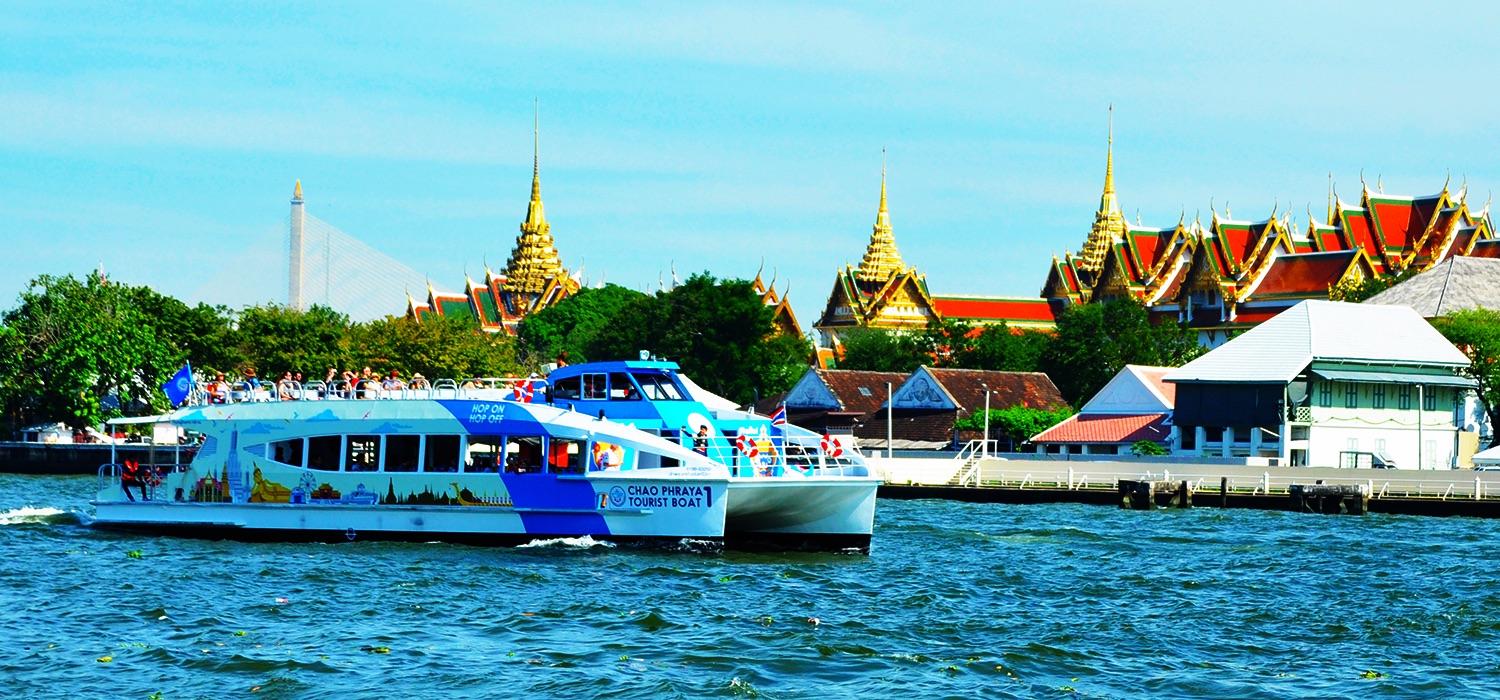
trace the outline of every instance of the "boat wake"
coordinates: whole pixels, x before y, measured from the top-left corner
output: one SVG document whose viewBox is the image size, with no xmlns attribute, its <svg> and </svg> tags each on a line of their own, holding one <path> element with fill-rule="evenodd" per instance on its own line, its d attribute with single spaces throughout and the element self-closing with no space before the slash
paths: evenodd
<svg viewBox="0 0 1500 700">
<path fill-rule="evenodd" d="M 581 537 L 565 537 L 535 540 L 519 546 L 519 548 L 550 548 L 573 549 L 589 549 L 595 547 L 604 547 L 611 548 L 616 546 L 613 542 L 595 540 L 589 534 Z"/>
<path fill-rule="evenodd" d="M 48 507 L 39 508 L 33 507 L 23 507 L 6 511 L 0 513 L 0 526 L 19 525 L 33 525 L 40 524 L 49 525 L 78 524 L 82 521 L 79 514 Z"/>
</svg>

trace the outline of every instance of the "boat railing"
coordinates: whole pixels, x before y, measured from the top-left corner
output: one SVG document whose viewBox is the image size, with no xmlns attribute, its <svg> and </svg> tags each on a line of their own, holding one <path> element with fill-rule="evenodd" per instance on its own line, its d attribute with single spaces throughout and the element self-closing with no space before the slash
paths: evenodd
<svg viewBox="0 0 1500 700">
<path fill-rule="evenodd" d="M 535 378 L 495 377 L 477 377 L 461 381 L 445 378 L 433 380 L 422 378 L 387 389 L 381 380 L 369 379 L 298 382 L 294 380 L 280 380 L 253 385 L 243 381 L 226 383 L 223 391 L 210 391 L 210 386 L 195 383 L 187 400 L 187 405 L 212 405 L 288 401 L 346 400 L 411 400 L 477 398 L 494 398 L 494 393 L 510 390 L 521 382 L 535 381 Z"/>
<path fill-rule="evenodd" d="M 781 435 L 754 437 L 753 454 L 740 450 L 738 437 L 717 434 L 699 437 L 688 430 L 683 430 L 677 439 L 680 444 L 731 468 L 731 476 L 742 477 L 779 475 L 787 469 L 795 469 L 806 475 L 820 475 L 841 474 L 848 468 L 859 467 L 852 449 L 840 449 L 838 456 L 829 455 L 822 448 L 822 436 Z"/>
<path fill-rule="evenodd" d="M 190 464 L 170 463 L 137 463 L 139 478 L 138 484 L 131 484 L 132 489 L 138 486 L 143 490 L 144 500 L 157 500 L 157 490 L 165 484 L 167 476 L 188 470 Z M 122 486 L 124 467 L 123 463 L 107 463 L 99 466 L 96 491 L 103 491 L 108 488 Z"/>
</svg>

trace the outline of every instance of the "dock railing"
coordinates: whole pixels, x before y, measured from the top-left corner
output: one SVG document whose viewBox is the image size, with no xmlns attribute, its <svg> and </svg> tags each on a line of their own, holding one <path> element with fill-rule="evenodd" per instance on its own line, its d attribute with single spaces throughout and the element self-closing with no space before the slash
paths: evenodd
<svg viewBox="0 0 1500 700">
<path fill-rule="evenodd" d="M 1196 491 L 1217 491 L 1222 485 L 1229 493 L 1252 494 L 1288 494 L 1292 485 L 1330 484 L 1337 485 L 1358 485 L 1373 498 L 1385 497 L 1482 500 L 1500 498 L 1500 474 L 1488 480 L 1480 473 L 1462 470 L 1399 473 L 1373 478 L 1363 475 L 1343 477 L 1314 474 L 1303 475 L 1273 474 L 1267 471 L 1255 476 L 1217 474 L 1211 468 L 1183 468 L 1189 465 L 1173 465 L 1169 468 L 1140 470 L 1080 469 L 1081 462 L 1064 470 L 1044 471 L 1035 463 L 976 460 L 967 474 L 962 469 L 954 481 L 957 485 L 994 486 L 1015 488 L 1116 489 L 1121 480 L 1169 482 L 1189 481 Z"/>
</svg>

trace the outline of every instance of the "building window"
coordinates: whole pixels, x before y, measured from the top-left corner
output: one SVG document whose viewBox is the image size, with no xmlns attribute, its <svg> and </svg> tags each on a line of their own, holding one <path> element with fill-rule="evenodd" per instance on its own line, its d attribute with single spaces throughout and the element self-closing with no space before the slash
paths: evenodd
<svg viewBox="0 0 1500 700">
<path fill-rule="evenodd" d="M 1355 452 L 1359 450 L 1359 442 L 1358 438 L 1347 438 L 1346 443 L 1346 447 L 1347 451 Z"/>
<path fill-rule="evenodd" d="M 1384 409 L 1386 406 L 1386 385 L 1375 385 L 1373 389 L 1372 407 L 1376 409 Z"/>
<path fill-rule="evenodd" d="M 1386 439 L 1382 438 L 1374 438 L 1374 447 L 1373 449 L 1374 453 L 1383 457 L 1387 456 L 1386 449 Z"/>
<path fill-rule="evenodd" d="M 1423 410 L 1428 411 L 1435 411 L 1437 407 L 1437 391 L 1430 387 L 1424 392 L 1423 403 Z"/>
<path fill-rule="evenodd" d="M 1412 407 L 1412 389 L 1410 385 L 1401 385 L 1398 391 L 1398 406 L 1399 410 L 1410 410 Z"/>
<path fill-rule="evenodd" d="M 1325 381 L 1319 383 L 1319 406 L 1324 408 L 1331 407 L 1332 403 L 1332 382 Z"/>
<path fill-rule="evenodd" d="M 1350 383 L 1346 386 L 1345 399 L 1345 408 L 1359 408 L 1358 384 Z"/>
</svg>

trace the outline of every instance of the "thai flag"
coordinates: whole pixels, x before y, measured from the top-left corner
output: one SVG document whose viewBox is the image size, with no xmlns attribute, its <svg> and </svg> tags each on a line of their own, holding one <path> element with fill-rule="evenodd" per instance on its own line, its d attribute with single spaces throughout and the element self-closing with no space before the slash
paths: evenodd
<svg viewBox="0 0 1500 700">
<path fill-rule="evenodd" d="M 783 427 L 787 424 L 785 404 L 783 402 L 771 416 L 771 424 L 773 428 L 779 429 Z"/>
</svg>

